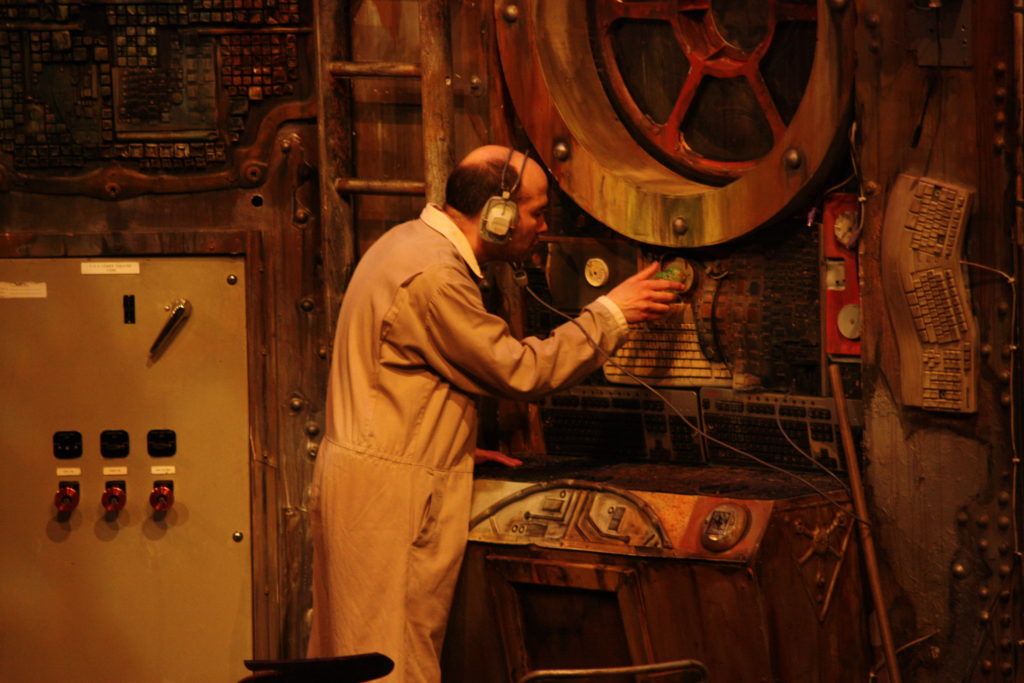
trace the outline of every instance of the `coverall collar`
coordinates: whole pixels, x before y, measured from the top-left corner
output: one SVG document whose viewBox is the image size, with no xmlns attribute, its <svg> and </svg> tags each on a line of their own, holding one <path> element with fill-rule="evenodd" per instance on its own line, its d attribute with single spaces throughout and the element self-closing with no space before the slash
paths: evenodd
<svg viewBox="0 0 1024 683">
<path fill-rule="evenodd" d="M 421 212 L 420 219 L 429 226 L 444 236 L 450 241 L 478 279 L 482 279 L 483 277 L 479 264 L 467 238 L 454 222 L 437 205 L 428 203 Z"/>
</svg>

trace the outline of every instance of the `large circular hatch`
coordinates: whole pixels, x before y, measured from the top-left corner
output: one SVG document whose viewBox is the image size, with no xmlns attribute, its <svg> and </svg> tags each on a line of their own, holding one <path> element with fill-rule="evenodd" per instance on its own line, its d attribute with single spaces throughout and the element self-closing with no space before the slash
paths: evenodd
<svg viewBox="0 0 1024 683">
<path fill-rule="evenodd" d="M 508 89 L 527 133 L 564 191 L 597 219 L 633 239 L 665 246 L 694 247 L 720 243 L 744 234 L 796 206 L 829 169 L 831 154 L 844 139 L 853 76 L 853 5 L 845 0 L 591 0 L 517 0 L 496 3 L 499 47 Z"/>
</svg>

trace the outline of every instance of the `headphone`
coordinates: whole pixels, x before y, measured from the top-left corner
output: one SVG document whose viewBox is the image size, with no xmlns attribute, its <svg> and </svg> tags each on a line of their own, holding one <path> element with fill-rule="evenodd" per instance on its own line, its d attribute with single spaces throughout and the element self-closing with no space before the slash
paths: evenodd
<svg viewBox="0 0 1024 683">
<path fill-rule="evenodd" d="M 509 153 L 502 170 L 500 186 L 501 195 L 489 197 L 481 212 L 479 227 L 480 236 L 486 241 L 501 244 L 507 242 L 518 222 L 518 204 L 510 197 L 520 184 L 528 157 L 528 153 L 523 153 L 523 161 L 515 182 L 511 187 L 506 187 L 506 175 L 511 163 L 514 152 L 510 147 Z"/>
</svg>

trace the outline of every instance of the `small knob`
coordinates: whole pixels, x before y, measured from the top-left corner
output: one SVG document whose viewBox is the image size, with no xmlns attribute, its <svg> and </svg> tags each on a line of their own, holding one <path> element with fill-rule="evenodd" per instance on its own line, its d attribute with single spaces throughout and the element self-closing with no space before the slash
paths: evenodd
<svg viewBox="0 0 1024 683">
<path fill-rule="evenodd" d="M 122 487 L 114 485 L 110 485 L 104 491 L 101 502 L 104 509 L 112 513 L 116 513 L 123 509 L 126 501 L 126 492 Z"/>
<path fill-rule="evenodd" d="M 71 485 L 61 485 L 55 494 L 54 503 L 59 513 L 69 513 L 77 507 L 79 500 L 79 491 Z"/>
<path fill-rule="evenodd" d="M 173 489 L 166 485 L 155 485 L 149 497 L 149 504 L 156 512 L 164 512 L 172 507 L 174 500 L 174 496 Z"/>
</svg>

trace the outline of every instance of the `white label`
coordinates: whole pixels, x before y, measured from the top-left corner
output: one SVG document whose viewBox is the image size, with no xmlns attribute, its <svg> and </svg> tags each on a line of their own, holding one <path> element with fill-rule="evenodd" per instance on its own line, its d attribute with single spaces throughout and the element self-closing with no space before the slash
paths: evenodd
<svg viewBox="0 0 1024 683">
<path fill-rule="evenodd" d="M 60 467 L 56 469 L 56 475 L 59 477 L 68 477 L 75 476 L 73 477 L 81 476 L 81 469 L 73 467 Z"/>
<path fill-rule="evenodd" d="M 31 298 L 47 298 L 47 282 L 0 282 L 0 299 Z"/>
<path fill-rule="evenodd" d="M 125 466 L 115 466 L 113 467 L 104 467 L 102 471 L 104 476 L 127 475 L 129 469 Z"/>
<path fill-rule="evenodd" d="M 171 475 L 176 473 L 176 468 L 172 465 L 163 465 L 159 466 L 151 466 L 151 474 L 156 475 Z"/>
<path fill-rule="evenodd" d="M 137 274 L 141 271 L 139 262 L 129 262 L 125 261 L 111 262 L 88 261 L 81 263 L 81 274 L 86 275 L 114 275 Z"/>
</svg>

